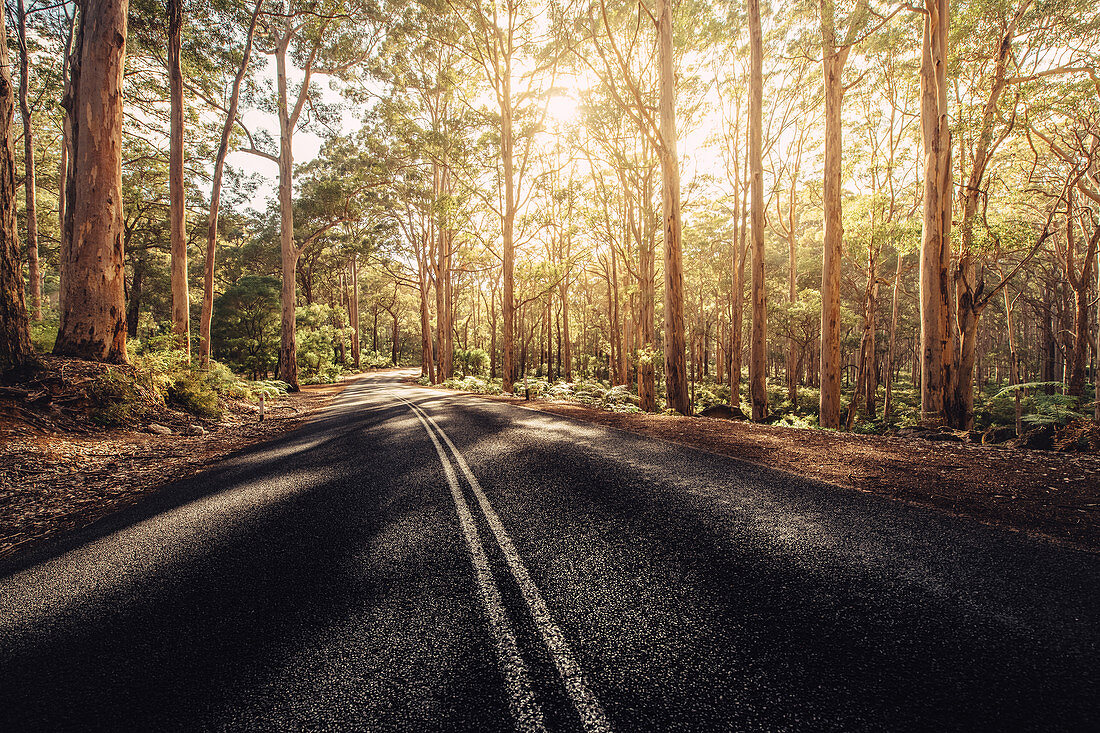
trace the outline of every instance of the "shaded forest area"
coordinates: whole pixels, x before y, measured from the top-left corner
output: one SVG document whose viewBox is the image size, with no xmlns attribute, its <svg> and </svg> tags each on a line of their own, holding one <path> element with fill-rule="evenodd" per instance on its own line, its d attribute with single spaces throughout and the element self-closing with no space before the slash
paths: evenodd
<svg viewBox="0 0 1100 733">
<path fill-rule="evenodd" d="M 105 423 L 123 424 L 143 384 L 154 384 L 152 400 L 215 404 L 227 394 L 290 390 L 373 366 L 419 365 L 423 382 L 480 392 L 562 397 L 623 411 L 721 414 L 784 425 L 1096 449 L 1100 383 L 1100 19 L 1085 0 L 930 0 L 919 6 L 882 2 L 613 3 L 609 0 L 556 4 L 461 0 L 7 1 L 5 18 L 11 77 L 0 105 L 10 147 L 0 193 L 5 241 L 2 366 L 17 369 L 41 352 L 124 365 L 129 385 L 99 385 Z"/>
</svg>

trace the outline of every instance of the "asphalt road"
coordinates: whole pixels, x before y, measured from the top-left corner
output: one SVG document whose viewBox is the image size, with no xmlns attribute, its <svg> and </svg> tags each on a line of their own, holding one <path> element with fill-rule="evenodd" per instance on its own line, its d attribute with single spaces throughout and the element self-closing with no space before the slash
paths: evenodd
<svg viewBox="0 0 1100 733">
<path fill-rule="evenodd" d="M 75 730 L 621 731 L 802 730 L 1100 730 L 1100 557 L 725 458 L 501 403 L 413 387 L 386 373 L 357 381 L 330 407 L 294 434 L 241 454 L 0 570 L 0 731 Z"/>
</svg>

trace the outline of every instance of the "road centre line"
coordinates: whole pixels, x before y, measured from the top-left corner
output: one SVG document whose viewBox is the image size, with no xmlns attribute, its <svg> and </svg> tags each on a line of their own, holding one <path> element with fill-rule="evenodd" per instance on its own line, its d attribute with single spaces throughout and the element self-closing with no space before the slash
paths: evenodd
<svg viewBox="0 0 1100 733">
<path fill-rule="evenodd" d="M 441 461 L 455 503 L 460 525 L 470 554 L 476 580 L 488 617 L 509 700 L 509 707 L 519 731 L 541 733 L 546 731 L 541 710 L 534 696 L 527 668 L 519 651 L 517 640 L 504 607 L 500 592 L 493 576 L 487 556 L 479 538 L 477 528 L 452 466 L 440 442 L 422 415 L 413 407 L 413 412 L 430 436 Z"/>
<path fill-rule="evenodd" d="M 428 413 L 417 405 L 399 396 L 393 395 L 420 417 L 426 428 L 431 424 L 446 444 L 468 482 L 527 605 L 537 629 L 559 673 L 566 691 L 578 713 L 585 733 L 610 733 L 611 729 L 601 705 L 584 680 L 584 676 L 572 653 L 565 635 L 554 620 L 544 598 L 529 573 L 522 559 L 480 484 L 461 454 L 445 432 Z M 438 451 L 439 441 L 433 436 Z"/>
</svg>

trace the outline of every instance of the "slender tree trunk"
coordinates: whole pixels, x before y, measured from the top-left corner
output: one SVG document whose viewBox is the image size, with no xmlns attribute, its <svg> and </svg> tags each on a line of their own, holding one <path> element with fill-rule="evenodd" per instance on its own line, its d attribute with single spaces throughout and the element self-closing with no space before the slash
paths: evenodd
<svg viewBox="0 0 1100 733">
<path fill-rule="evenodd" d="M 750 71 L 750 126 L 748 160 L 751 180 L 752 330 L 749 371 L 749 378 L 753 421 L 763 421 L 768 415 L 766 381 L 766 298 L 764 264 L 764 213 L 762 147 L 762 109 L 763 81 L 762 64 L 763 46 L 760 19 L 759 0 L 748 0 L 751 54 Z"/>
<path fill-rule="evenodd" d="M 793 313 L 793 308 L 798 301 L 797 282 L 797 235 L 796 231 L 797 223 L 796 190 L 793 173 L 789 199 L 787 232 L 788 248 L 788 297 Z M 788 397 L 792 410 L 797 411 L 798 405 L 799 367 L 800 357 L 799 346 L 794 337 L 792 328 L 792 335 L 788 340 L 786 370 Z"/>
<path fill-rule="evenodd" d="M 132 276 L 131 285 L 126 296 L 126 324 L 128 337 L 137 338 L 140 318 L 140 305 L 142 301 L 144 278 L 146 271 L 146 260 L 143 255 L 132 262 Z"/>
<path fill-rule="evenodd" d="M 361 369 L 360 321 L 359 284 L 357 258 L 357 254 L 353 253 L 350 262 L 350 276 L 349 313 L 351 329 L 351 346 L 353 354 L 353 363 L 356 370 Z"/>
<path fill-rule="evenodd" d="M 278 378 L 290 385 L 290 392 L 299 391 L 296 336 L 296 274 L 298 254 L 294 236 L 293 195 L 293 131 L 288 104 L 286 57 L 290 40 L 290 18 L 288 18 L 284 35 L 275 52 L 278 96 L 278 115 L 280 128 L 279 177 L 278 191 L 280 208 L 280 257 L 282 277 L 281 298 L 281 322 Z"/>
<path fill-rule="evenodd" d="M 640 282 L 639 287 L 640 309 L 640 356 L 637 376 L 638 382 L 639 406 L 642 411 L 653 413 L 656 409 L 655 359 L 656 353 L 655 300 L 656 294 L 655 227 L 652 216 L 648 215 L 648 209 L 643 209 L 646 213 L 644 222 L 639 222 L 639 231 L 642 235 L 638 241 Z M 650 202 L 652 187 L 652 173 L 648 169 L 640 180 L 641 200 Z"/>
<path fill-rule="evenodd" d="M 1099 323 L 1094 344 L 1094 365 L 1093 369 L 1094 387 L 1094 422 L 1100 423 L 1100 325 Z M 1097 292 L 1100 296 L 1100 253 L 1098 253 L 1095 266 L 1097 273 Z"/>
<path fill-rule="evenodd" d="M 399 327 L 399 316 L 395 306 L 395 310 L 392 317 L 393 319 L 391 341 L 391 362 L 394 367 L 399 366 L 399 338 L 400 334 Z"/>
<path fill-rule="evenodd" d="M 949 270 L 951 255 L 950 229 L 951 217 L 952 179 L 946 67 L 949 21 L 949 0 L 931 0 L 927 4 L 920 74 L 921 88 L 921 124 L 924 149 L 924 184 L 920 279 L 921 343 L 921 417 L 924 422 L 943 423 L 949 404 L 946 391 L 951 387 L 954 355 Z"/>
<path fill-rule="evenodd" d="M 501 141 L 503 176 L 505 191 L 503 222 L 503 255 L 502 259 L 503 281 L 503 336 L 502 340 L 503 358 L 502 391 L 506 393 L 514 393 L 515 367 L 515 306 L 514 283 L 514 223 L 516 212 L 513 145 L 513 129 L 511 89 L 511 66 L 509 56 L 502 82 L 501 109 Z"/>
<path fill-rule="evenodd" d="M 1017 349 L 1013 316 L 1013 301 L 1009 298 L 1008 287 L 1002 289 L 1006 318 L 1006 326 L 1010 356 L 1010 384 L 1015 386 L 1020 384 L 1019 363 L 1019 357 Z M 1015 428 L 1017 436 L 1023 435 L 1022 412 L 1022 397 L 1020 389 L 1015 389 L 1014 393 L 1015 413 Z"/>
<path fill-rule="evenodd" d="M 662 173 L 662 201 L 664 228 L 664 275 L 665 365 L 666 393 L 669 407 L 684 415 L 690 412 L 685 359 L 685 331 L 683 301 L 683 276 L 681 236 L 680 181 L 677 153 L 677 131 L 675 113 L 676 90 L 672 43 L 671 1 L 657 0 L 656 13 L 658 28 L 658 58 L 660 85 L 660 131 L 661 145 L 659 151 Z"/>
<path fill-rule="evenodd" d="M 34 130 L 31 109 L 28 102 L 30 69 L 26 29 L 26 12 L 23 0 L 17 0 L 17 35 L 20 69 L 19 104 L 23 127 L 26 222 L 27 235 L 26 240 L 31 317 L 38 322 L 43 318 L 42 310 L 41 277 L 39 261 L 37 219 L 35 154 L 34 147 Z"/>
<path fill-rule="evenodd" d="M 34 354 L 29 337 L 29 323 L 24 297 L 24 286 L 19 255 L 19 243 L 16 225 L 16 203 L 15 162 L 12 124 L 15 102 L 7 40 L 6 22 L 0 12 L 0 376 L 33 362 Z M 21 26 L 23 16 L 21 11 L 20 16 Z"/>
<path fill-rule="evenodd" d="M 215 160 L 207 225 L 206 255 L 204 265 L 204 285 L 202 307 L 200 317 L 199 366 L 205 368 L 209 365 L 211 353 L 211 331 L 217 235 L 225 160 L 228 153 L 231 134 L 237 118 L 241 86 L 248 70 L 257 23 L 264 0 L 258 0 L 253 13 L 241 61 L 231 87 L 228 110 Z"/>
<path fill-rule="evenodd" d="M 68 210 L 68 182 L 71 176 L 73 137 L 72 116 L 68 107 L 69 101 L 76 96 L 74 73 L 79 73 L 79 59 L 75 58 L 74 45 L 78 31 L 79 10 L 72 8 L 62 64 L 62 80 L 64 92 L 61 127 L 62 135 L 58 168 L 58 219 L 60 244 L 59 251 L 59 261 L 64 262 L 70 257 L 71 243 L 71 232 L 67 224 Z M 59 282 L 58 303 L 60 312 L 64 312 L 64 296 L 67 289 L 67 273 L 64 267 L 59 266 L 58 274 Z"/>
<path fill-rule="evenodd" d="M 80 28 L 70 76 L 73 93 L 66 101 L 72 123 L 73 159 L 68 181 L 65 230 L 71 244 L 62 254 L 61 269 L 65 273 L 61 320 L 54 353 L 100 361 L 126 363 L 127 359 L 124 313 L 124 271 L 121 154 L 123 113 L 123 81 L 129 0 L 84 0 L 80 17 Z"/>
<path fill-rule="evenodd" d="M 956 368 L 954 393 L 950 397 L 948 418 L 953 427 L 970 430 L 974 425 L 974 372 L 979 322 L 985 304 L 981 298 L 984 288 L 984 282 L 977 264 L 978 256 L 974 247 L 974 229 L 980 210 L 985 173 L 996 147 L 993 135 L 999 101 L 1006 86 L 1006 71 L 1018 22 L 1033 0 L 1023 0 L 999 42 L 990 91 L 985 103 L 970 170 L 965 185 L 961 190 L 962 216 L 960 226 L 960 254 L 956 274 L 956 303 L 959 337 L 959 362 Z"/>
<path fill-rule="evenodd" d="M 824 234 L 822 283 L 819 422 L 822 428 L 838 429 L 840 425 L 841 396 L 840 305 L 841 274 L 843 255 L 842 190 L 843 71 L 848 55 L 848 47 L 837 48 L 831 18 L 827 18 L 822 10 L 825 119 L 824 203 Z"/>
<path fill-rule="evenodd" d="M 894 412 L 893 393 L 894 369 L 896 349 L 896 337 L 898 321 L 900 283 L 902 270 L 902 257 L 899 251 L 892 293 L 892 305 L 887 362 L 886 391 L 884 410 L 885 417 L 888 419 L 892 417 Z"/>
<path fill-rule="evenodd" d="M 184 159 L 183 78 L 181 62 L 182 0 L 167 0 L 168 30 L 168 69 L 170 97 L 169 195 L 170 199 L 169 223 L 170 235 L 172 309 L 172 326 L 177 346 L 190 361 L 188 268 L 184 184 Z"/>
</svg>

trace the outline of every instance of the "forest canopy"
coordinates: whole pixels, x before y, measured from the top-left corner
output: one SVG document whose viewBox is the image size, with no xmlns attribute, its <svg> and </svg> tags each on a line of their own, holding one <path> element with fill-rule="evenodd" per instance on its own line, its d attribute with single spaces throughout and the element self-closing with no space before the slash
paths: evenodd
<svg viewBox="0 0 1100 733">
<path fill-rule="evenodd" d="M 1100 18 L 1087 0 L 778 1 L 745 3 L 473 0 L 6 0 L 6 30 L 11 72 L 9 117 L 14 171 L 8 198 L 15 213 L 7 246 L 17 277 L 5 286 L 6 366 L 28 358 L 16 332 L 23 327 L 38 351 L 120 363 L 150 348 L 178 351 L 199 372 L 220 361 L 253 381 L 277 377 L 292 388 L 374 366 L 420 366 L 423 382 L 481 391 L 548 393 L 623 409 L 691 414 L 722 403 L 754 420 L 879 432 L 914 425 L 971 430 L 1100 419 Z"/>
</svg>

